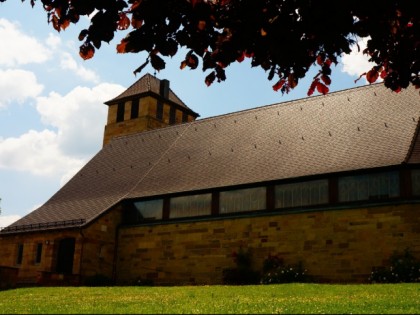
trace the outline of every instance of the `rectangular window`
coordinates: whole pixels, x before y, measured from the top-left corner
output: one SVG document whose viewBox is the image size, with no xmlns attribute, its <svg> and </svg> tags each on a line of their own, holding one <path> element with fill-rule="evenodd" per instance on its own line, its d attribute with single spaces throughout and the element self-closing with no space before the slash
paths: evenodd
<svg viewBox="0 0 420 315">
<path fill-rule="evenodd" d="M 183 112 L 182 115 L 182 122 L 188 122 L 188 114 L 185 112 Z"/>
<path fill-rule="evenodd" d="M 413 169 L 415 170 L 411 170 L 411 174 L 412 190 L 412 194 L 415 196 L 419 196 L 420 194 L 420 169 Z"/>
<path fill-rule="evenodd" d="M 120 122 L 124 121 L 125 104 L 124 102 L 120 102 L 122 103 L 118 103 L 117 112 L 116 122 Z"/>
<path fill-rule="evenodd" d="M 176 120 L 176 111 L 175 107 L 171 106 L 173 107 L 170 107 L 170 111 L 169 115 L 170 113 L 169 120 L 169 124 L 175 124 Z"/>
<path fill-rule="evenodd" d="M 157 101 L 157 105 L 156 118 L 160 120 L 164 119 L 163 118 L 163 103 L 161 101 Z"/>
<path fill-rule="evenodd" d="M 132 101 L 131 109 L 131 113 L 130 118 L 133 119 L 138 118 L 139 114 L 139 99 L 137 98 Z"/>
<path fill-rule="evenodd" d="M 42 252 L 43 244 L 41 243 L 37 243 L 36 245 L 35 260 L 35 264 L 40 264 L 41 262 L 42 256 Z"/>
<path fill-rule="evenodd" d="M 16 263 L 17 265 L 21 265 L 23 260 L 23 253 L 24 245 L 21 243 L 17 245 L 17 252 Z"/>
<path fill-rule="evenodd" d="M 328 179 L 318 180 L 287 184 L 281 184 L 275 186 L 275 208 L 302 207 L 306 206 L 324 204 L 328 203 Z"/>
<path fill-rule="evenodd" d="M 210 215 L 211 213 L 211 194 L 210 193 L 206 194 L 202 194 L 186 196 L 174 197 L 170 199 L 170 213 L 169 217 L 172 218 L 199 216 Z"/>
<path fill-rule="evenodd" d="M 383 199 L 399 197 L 400 193 L 399 180 L 399 174 L 396 170 L 391 172 L 387 172 L 372 174 L 350 176 L 340 177 L 338 181 L 339 199 L 340 202 L 345 202 L 367 200 Z"/>
<path fill-rule="evenodd" d="M 258 210 L 262 210 L 266 208 L 266 187 L 258 187 L 256 188 L 251 188 L 235 190 L 227 191 L 220 192 L 220 213 L 230 213 L 250 211 Z"/>
<path fill-rule="evenodd" d="M 162 219 L 163 207 L 163 199 L 153 199 L 155 200 L 139 201 L 134 203 L 138 213 L 138 219 L 140 222 L 146 220 L 160 220 Z"/>
</svg>

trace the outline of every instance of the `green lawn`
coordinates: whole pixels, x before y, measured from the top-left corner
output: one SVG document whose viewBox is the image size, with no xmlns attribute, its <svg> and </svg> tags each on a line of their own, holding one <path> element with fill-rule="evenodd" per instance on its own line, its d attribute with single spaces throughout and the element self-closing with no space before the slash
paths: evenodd
<svg viewBox="0 0 420 315">
<path fill-rule="evenodd" d="M 130 313 L 143 314 L 192 314 L 220 314 L 233 313 L 249 314 L 262 313 L 266 314 L 281 313 L 297 313 L 370 314 L 405 314 L 409 313 L 416 314 L 420 313 L 420 284 L 379 284 L 355 285 L 300 284 L 285 284 L 281 285 L 225 286 L 135 287 L 58 287 L 24 288 L 0 291 L 0 314 L 90 314 L 126 314 Z"/>
</svg>

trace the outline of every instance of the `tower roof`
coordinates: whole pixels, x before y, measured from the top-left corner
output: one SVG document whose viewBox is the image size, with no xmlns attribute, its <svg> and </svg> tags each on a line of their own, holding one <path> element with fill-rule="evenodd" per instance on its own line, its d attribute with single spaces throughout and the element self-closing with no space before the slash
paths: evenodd
<svg viewBox="0 0 420 315">
<path fill-rule="evenodd" d="M 157 78 L 149 73 L 147 73 L 134 83 L 122 93 L 114 98 L 110 100 L 105 102 L 106 105 L 110 105 L 133 98 L 138 96 L 140 97 L 147 94 L 152 94 L 164 97 L 161 93 L 161 84 L 164 80 L 161 80 Z M 198 117 L 199 115 L 190 108 L 169 88 L 167 99 L 172 102 L 182 107 L 187 109 Z M 165 80 L 166 82 L 170 81 Z"/>
</svg>

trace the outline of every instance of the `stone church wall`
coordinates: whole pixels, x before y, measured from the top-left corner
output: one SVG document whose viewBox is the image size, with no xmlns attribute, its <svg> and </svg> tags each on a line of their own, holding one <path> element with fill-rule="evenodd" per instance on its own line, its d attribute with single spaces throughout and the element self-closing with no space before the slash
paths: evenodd
<svg viewBox="0 0 420 315">
<path fill-rule="evenodd" d="M 373 266 L 385 266 L 390 256 L 395 250 L 402 251 L 408 248 L 420 259 L 420 233 L 419 204 L 370 207 L 358 209 L 345 209 L 284 214 L 267 216 L 226 219 L 121 228 L 120 232 L 117 269 L 117 281 L 121 284 L 127 284 L 139 280 L 153 281 L 154 284 L 222 284 L 222 269 L 235 267 L 232 255 L 241 246 L 251 252 L 252 265 L 255 271 L 261 271 L 264 259 L 271 255 L 278 255 L 288 264 L 295 264 L 301 261 L 308 274 L 319 282 L 331 282 L 362 283 L 367 282 Z"/>
</svg>

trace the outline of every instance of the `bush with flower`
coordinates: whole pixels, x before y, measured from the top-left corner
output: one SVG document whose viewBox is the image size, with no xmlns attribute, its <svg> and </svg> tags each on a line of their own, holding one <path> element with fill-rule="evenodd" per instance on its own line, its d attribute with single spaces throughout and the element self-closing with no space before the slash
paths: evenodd
<svg viewBox="0 0 420 315">
<path fill-rule="evenodd" d="M 408 248 L 403 253 L 399 253 L 395 252 L 390 258 L 390 266 L 386 267 L 374 267 L 368 280 L 372 283 L 389 283 L 416 282 L 420 282 L 420 263 L 414 256 Z"/>
<path fill-rule="evenodd" d="M 307 274 L 307 270 L 303 268 L 303 264 L 300 262 L 294 265 L 284 263 L 284 260 L 276 255 L 269 255 L 265 260 L 263 266 L 263 275 L 260 282 L 262 284 L 274 284 L 283 283 L 304 282 L 308 282 L 309 278 Z"/>
</svg>

